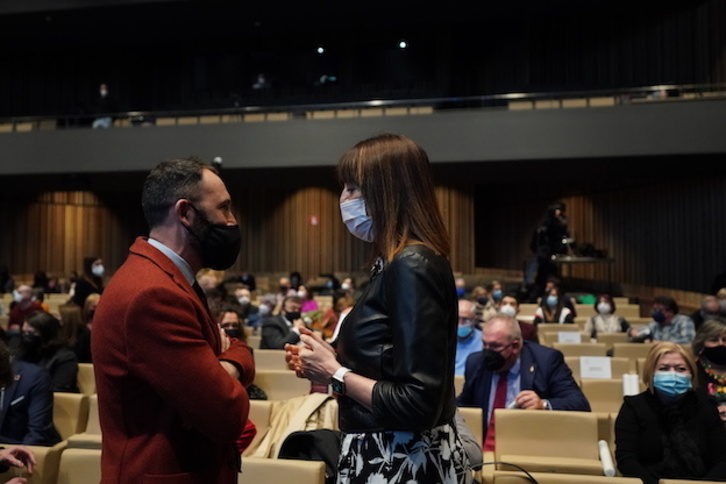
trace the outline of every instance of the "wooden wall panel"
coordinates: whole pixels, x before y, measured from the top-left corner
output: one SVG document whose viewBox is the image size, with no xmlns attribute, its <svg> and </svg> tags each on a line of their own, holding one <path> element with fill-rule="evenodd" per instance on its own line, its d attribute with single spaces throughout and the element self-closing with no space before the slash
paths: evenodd
<svg viewBox="0 0 726 484">
<path fill-rule="evenodd" d="M 693 292 L 707 291 L 714 276 L 726 269 L 726 252 L 719 249 L 726 238 L 726 177 L 696 177 L 594 187 L 581 182 L 576 191 L 553 183 L 554 190 L 546 191 L 533 184 L 519 187 L 449 183 L 436 187 L 436 195 L 452 241 L 451 263 L 455 272 L 476 273 L 485 268 L 516 272 L 523 271 L 531 255 L 529 245 L 533 230 L 540 221 L 547 204 L 559 199 L 567 204 L 571 232 L 579 244 L 588 243 L 605 250 L 614 261 L 610 267 L 602 264 L 567 267 L 565 274 L 577 278 L 611 281 L 624 287 L 664 287 Z M 121 265 L 134 238 L 148 233 L 140 210 L 138 190 L 114 195 L 59 191 L 4 201 L 0 206 L 0 263 L 8 264 L 14 274 L 31 274 L 40 269 L 60 277 L 81 269 L 83 257 L 95 253 L 103 258 L 110 274 Z M 246 269 L 256 273 L 286 273 L 297 269 L 306 278 L 329 272 L 339 274 L 367 271 L 371 257 L 369 246 L 350 235 L 340 219 L 337 188 L 331 185 L 306 183 L 299 187 L 230 187 L 243 233 L 243 249 L 232 270 Z M 317 225 L 311 224 L 310 216 L 317 217 Z"/>
</svg>

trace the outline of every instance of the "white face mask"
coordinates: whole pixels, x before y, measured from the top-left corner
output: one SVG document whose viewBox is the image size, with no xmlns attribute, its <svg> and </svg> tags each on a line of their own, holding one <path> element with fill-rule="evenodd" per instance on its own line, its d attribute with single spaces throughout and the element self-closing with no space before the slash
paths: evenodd
<svg viewBox="0 0 726 484">
<path fill-rule="evenodd" d="M 303 291 L 297 291 L 297 296 L 302 299 L 306 299 L 307 297 L 307 292 Z"/>
<path fill-rule="evenodd" d="M 597 311 L 602 314 L 610 314 L 612 309 L 610 304 L 603 302 L 597 304 Z"/>
<path fill-rule="evenodd" d="M 12 294 L 13 294 L 13 298 L 16 303 L 19 303 L 23 301 L 23 295 L 21 294 L 16 290 L 14 290 Z"/>
<path fill-rule="evenodd" d="M 509 304 L 507 304 L 500 307 L 499 312 L 510 317 L 515 317 L 517 313 L 516 308 Z"/>
<path fill-rule="evenodd" d="M 240 296 L 238 299 L 239 304 L 244 306 L 250 303 L 250 298 L 246 296 Z"/>
<path fill-rule="evenodd" d="M 341 288 L 343 291 L 347 291 L 351 289 L 351 287 L 349 283 L 343 283 L 341 284 Z"/>
<path fill-rule="evenodd" d="M 367 242 L 372 242 L 374 239 L 372 221 L 367 214 L 364 198 L 358 198 L 342 202 L 340 205 L 342 220 L 347 227 L 351 234 L 360 239 Z"/>
<path fill-rule="evenodd" d="M 104 276 L 105 269 L 103 265 L 99 264 L 92 267 L 92 272 L 95 276 L 100 277 Z"/>
<path fill-rule="evenodd" d="M 263 304 L 259 306 L 259 313 L 261 316 L 265 316 L 271 313 L 270 307 L 265 304 Z"/>
</svg>

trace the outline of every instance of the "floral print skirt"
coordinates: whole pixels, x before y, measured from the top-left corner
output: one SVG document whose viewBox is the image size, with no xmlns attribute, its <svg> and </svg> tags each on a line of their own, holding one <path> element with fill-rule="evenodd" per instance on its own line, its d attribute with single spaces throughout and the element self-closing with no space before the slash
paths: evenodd
<svg viewBox="0 0 726 484">
<path fill-rule="evenodd" d="M 472 482 L 472 474 L 469 468 L 469 462 L 453 423 L 418 432 L 406 431 L 388 431 L 365 433 L 344 433 L 339 463 L 337 484 L 390 484 L 394 483 L 419 484 L 431 483 L 466 484 Z"/>
</svg>

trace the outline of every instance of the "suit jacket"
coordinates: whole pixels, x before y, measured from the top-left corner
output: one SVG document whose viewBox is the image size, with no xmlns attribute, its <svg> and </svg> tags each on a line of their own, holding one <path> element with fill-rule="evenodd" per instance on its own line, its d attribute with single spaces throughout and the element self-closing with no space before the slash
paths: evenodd
<svg viewBox="0 0 726 484">
<path fill-rule="evenodd" d="M 290 329 L 283 315 L 276 315 L 262 320 L 262 333 L 260 343 L 260 349 L 284 349 L 284 345 L 288 343 L 295 344 L 299 342 L 299 335 Z"/>
<path fill-rule="evenodd" d="M 560 351 L 534 343 L 524 341 L 522 350 L 520 354 L 520 391 L 529 390 L 535 391 L 540 398 L 548 400 L 553 410 L 590 411 L 590 405 L 574 379 L 570 370 L 565 363 L 563 355 Z M 478 352 L 470 355 L 466 363 L 464 387 L 457 400 L 458 406 L 479 406 L 486 413 L 488 409 L 489 399 L 493 372 L 485 369 L 483 365 L 483 352 Z M 485 435 L 488 425 L 487 418 L 483 418 L 483 429 Z"/>
<path fill-rule="evenodd" d="M 222 354 L 219 328 L 197 293 L 170 259 L 140 237 L 132 246 L 128 258 L 107 286 L 95 314 L 92 335 L 92 344 L 99 402 L 100 422 L 103 434 L 101 471 L 103 484 L 159 483 L 200 484 L 236 484 L 239 458 L 235 442 L 243 432 L 249 410 L 249 399 L 244 387 L 254 380 L 254 363 L 249 346 L 234 338 L 229 349 Z M 231 378 L 219 363 L 221 359 L 232 363 L 240 370 L 240 381 Z"/>
<path fill-rule="evenodd" d="M 4 391 L 0 403 L 0 442 L 12 444 L 37 445 L 47 446 L 57 444 L 61 439 L 53 424 L 53 385 L 50 375 L 47 370 L 33 364 L 15 360 L 12 365 L 13 380 Z"/>
</svg>

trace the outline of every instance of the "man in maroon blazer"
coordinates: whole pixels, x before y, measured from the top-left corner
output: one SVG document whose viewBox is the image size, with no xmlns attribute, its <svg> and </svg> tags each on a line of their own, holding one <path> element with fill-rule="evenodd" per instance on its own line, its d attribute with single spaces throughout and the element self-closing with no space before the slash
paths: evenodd
<svg viewBox="0 0 726 484">
<path fill-rule="evenodd" d="M 200 288 L 194 286 L 196 273 L 204 266 L 220 270 L 230 267 L 239 253 L 241 237 L 226 187 L 214 169 L 194 159 L 164 161 L 148 174 L 142 193 L 142 207 L 150 229 L 149 238 L 138 238 L 131 247 L 129 256 L 108 284 L 95 313 L 92 337 L 92 348 L 97 384 L 102 435 L 102 484 L 172 483 L 187 484 L 236 484 L 240 464 L 235 442 L 243 432 L 249 409 L 249 398 L 244 388 L 254 380 L 254 362 L 250 348 L 244 342 L 227 337 L 210 314 Z"/>
</svg>

